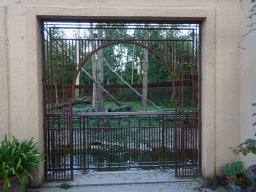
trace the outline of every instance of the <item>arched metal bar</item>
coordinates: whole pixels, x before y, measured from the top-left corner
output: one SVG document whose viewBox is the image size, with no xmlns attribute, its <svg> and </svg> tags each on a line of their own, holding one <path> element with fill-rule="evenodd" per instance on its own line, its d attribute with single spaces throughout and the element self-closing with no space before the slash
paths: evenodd
<svg viewBox="0 0 256 192">
<path fill-rule="evenodd" d="M 132 44 L 137 45 L 146 49 L 156 55 L 160 61 L 164 64 L 170 76 L 172 82 L 173 92 L 172 98 L 172 102 L 176 103 L 175 97 L 176 93 L 176 88 L 173 75 L 170 67 L 164 59 L 157 53 L 154 50 L 147 46 L 142 44 L 135 41 L 119 40 L 118 41 L 114 41 L 112 42 L 106 43 L 94 50 L 89 54 L 85 57 L 85 58 L 79 65 L 75 75 L 73 79 L 72 90 L 72 96 L 71 103 L 75 103 L 75 85 L 76 79 L 79 73 L 79 72 L 87 60 L 94 54 L 98 51 L 110 45 L 118 44 L 123 43 Z"/>
</svg>

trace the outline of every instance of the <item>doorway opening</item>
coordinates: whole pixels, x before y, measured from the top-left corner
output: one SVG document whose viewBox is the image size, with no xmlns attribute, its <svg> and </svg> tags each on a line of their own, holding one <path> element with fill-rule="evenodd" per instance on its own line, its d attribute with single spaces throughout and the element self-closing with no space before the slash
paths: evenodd
<svg viewBox="0 0 256 192">
<path fill-rule="evenodd" d="M 93 21 L 81 21 L 73 22 L 44 20 L 43 25 L 43 74 L 44 96 L 44 127 L 46 160 L 45 165 L 45 180 L 72 180 L 74 171 L 127 170 L 156 169 L 175 169 L 176 176 L 195 176 L 201 174 L 201 113 L 200 50 L 200 24 L 196 23 L 161 23 L 145 22 L 139 23 L 133 22 L 119 23 L 108 21 L 101 22 Z"/>
</svg>

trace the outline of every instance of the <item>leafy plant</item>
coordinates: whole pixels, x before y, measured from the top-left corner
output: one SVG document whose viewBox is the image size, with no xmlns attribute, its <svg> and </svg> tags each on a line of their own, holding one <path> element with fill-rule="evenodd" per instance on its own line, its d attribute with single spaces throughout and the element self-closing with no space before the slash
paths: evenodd
<svg viewBox="0 0 256 192">
<path fill-rule="evenodd" d="M 255 165 L 249 166 L 249 170 L 255 175 L 256 175 L 256 163 Z"/>
<path fill-rule="evenodd" d="M 254 192 L 256 188 L 256 181 L 255 183 L 256 179 L 254 175 L 253 175 L 249 172 L 245 172 L 244 175 L 244 180 L 245 178 L 244 182 L 238 183 L 240 184 L 235 183 L 231 183 L 230 186 L 229 186 L 232 192 Z"/>
<path fill-rule="evenodd" d="M 242 143 L 235 148 L 233 149 L 233 153 L 236 155 L 240 153 L 241 152 L 245 157 L 248 153 L 252 153 L 256 154 L 256 141 L 252 139 L 248 139 L 243 143 Z"/>
<path fill-rule="evenodd" d="M 0 179 L 3 179 L 4 183 L 4 186 L 5 190 L 9 190 L 8 189 L 11 185 L 10 186 L 9 178 L 13 176 L 17 176 L 23 188 L 23 191 L 25 191 L 25 186 L 28 182 L 27 177 L 27 175 L 33 179 L 32 175 L 28 172 L 29 170 L 34 171 L 31 169 L 39 169 L 37 166 L 38 163 L 43 161 L 42 158 L 42 153 L 40 152 L 41 146 L 40 144 L 39 146 L 37 141 L 35 144 L 32 137 L 30 141 L 24 141 L 20 143 L 15 137 L 13 137 L 13 141 L 11 142 L 7 140 L 7 136 L 5 133 L 5 139 L 1 142 L 0 153 Z"/>
<path fill-rule="evenodd" d="M 234 153 L 236 155 L 240 153 L 241 151 L 244 156 L 245 156 L 249 153 L 251 153 L 256 154 L 256 140 L 254 139 L 250 139 L 250 138 L 248 139 L 247 140 L 236 147 L 234 149 L 232 148 L 230 149 L 233 149 L 233 154 Z M 253 103 L 252 106 L 256 106 L 256 103 Z M 253 126 L 256 125 L 256 121 L 253 125 Z M 256 114 L 255 112 L 253 115 L 254 117 Z M 255 135 L 256 137 L 256 134 Z"/>
<path fill-rule="evenodd" d="M 204 181 L 202 187 L 205 188 L 203 187 L 209 188 L 213 190 L 215 190 L 217 187 L 222 186 L 227 186 L 228 182 L 227 183 L 227 179 L 225 175 L 223 176 L 216 176 L 212 179 L 208 178 Z"/>
<path fill-rule="evenodd" d="M 247 192 L 247 190 L 240 189 L 242 188 L 240 186 L 236 185 L 233 183 L 231 184 L 230 185 L 230 190 L 233 192 Z"/>
<path fill-rule="evenodd" d="M 233 178 L 237 178 L 237 175 L 243 173 L 243 166 L 244 166 L 242 161 L 234 161 L 236 162 L 231 163 L 233 164 L 229 163 L 221 167 L 223 171 L 223 174 L 231 176 Z"/>
<path fill-rule="evenodd" d="M 59 187 L 63 189 L 68 189 L 74 187 L 69 184 L 65 182 L 63 182 Z"/>
</svg>

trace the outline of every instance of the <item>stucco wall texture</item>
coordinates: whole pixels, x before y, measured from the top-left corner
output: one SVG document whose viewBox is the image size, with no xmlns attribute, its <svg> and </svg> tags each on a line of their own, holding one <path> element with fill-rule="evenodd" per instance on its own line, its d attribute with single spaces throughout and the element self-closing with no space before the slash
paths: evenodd
<svg viewBox="0 0 256 192">
<path fill-rule="evenodd" d="M 240 139 L 243 143 L 247 138 L 255 139 L 256 126 L 252 127 L 256 120 L 255 116 L 251 116 L 256 113 L 256 107 L 252 107 L 252 103 L 256 103 L 256 82 L 255 84 L 256 78 L 256 56 L 255 52 L 256 48 L 256 35 L 255 31 L 250 33 L 246 37 L 242 39 L 240 46 L 241 46 L 241 71 L 240 69 L 241 85 L 240 94 L 241 98 L 240 107 L 241 107 L 240 122 Z M 242 8 L 242 35 L 246 34 L 251 28 L 246 26 L 256 22 L 255 15 L 251 20 L 247 18 L 250 14 L 249 11 L 252 7 L 253 4 L 248 1 L 244 1 Z M 241 159 L 247 167 L 253 164 L 256 164 L 256 155 L 248 154 L 246 157 L 241 154 Z M 256 29 L 255 25 L 253 28 Z"/>
<path fill-rule="evenodd" d="M 250 136 L 251 122 L 241 124 L 252 111 L 246 113 L 247 105 L 250 107 L 253 99 L 246 87 L 249 82 L 253 82 L 253 71 L 247 71 L 248 67 L 252 67 L 255 56 L 252 52 L 242 51 L 242 59 L 248 58 L 250 65 L 240 61 L 241 55 L 241 50 L 238 46 L 241 39 L 242 32 L 246 26 L 241 23 L 245 21 L 245 14 L 248 10 L 244 5 L 249 1 L 233 0 L 157 0 L 129 0 L 86 0 L 82 1 L 72 0 L 0 0 L 0 102 L 0 140 L 4 138 L 4 133 L 8 133 L 8 137 L 14 136 L 22 140 L 33 137 L 39 142 L 43 143 L 42 82 L 42 62 L 40 28 L 40 18 L 49 17 L 70 18 L 103 17 L 110 17 L 119 18 L 126 17 L 137 18 L 142 17 L 150 19 L 159 18 L 173 19 L 198 18 L 203 19 L 202 26 L 202 168 L 204 177 L 222 173 L 219 166 L 240 159 L 240 156 L 235 156 L 229 148 L 238 145 L 241 139 Z M 43 165 L 34 184 L 39 186 L 43 179 Z M 244 133 L 240 127 L 249 131 Z M 251 99 L 246 102 L 243 97 Z M 250 88 L 254 87 L 251 83 Z"/>
</svg>

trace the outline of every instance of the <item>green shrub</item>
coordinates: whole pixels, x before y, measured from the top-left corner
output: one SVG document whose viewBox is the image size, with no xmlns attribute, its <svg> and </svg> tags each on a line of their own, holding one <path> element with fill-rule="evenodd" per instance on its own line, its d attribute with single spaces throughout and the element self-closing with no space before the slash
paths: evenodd
<svg viewBox="0 0 256 192">
<path fill-rule="evenodd" d="M 238 174 L 244 173 L 243 172 L 243 166 L 244 166 L 242 161 L 234 161 L 236 162 L 231 163 L 233 164 L 229 163 L 228 164 L 221 167 L 223 171 L 223 174 L 231 176 L 232 178 L 236 178 Z"/>
<path fill-rule="evenodd" d="M 33 138 L 28 142 L 24 141 L 20 143 L 15 137 L 13 137 L 13 141 L 11 142 L 7 140 L 7 136 L 5 133 L 5 139 L 1 142 L 0 153 L 0 179 L 4 179 L 4 187 L 7 191 L 10 186 L 9 178 L 13 176 L 17 176 L 23 188 L 23 191 L 25 191 L 25 185 L 26 185 L 28 181 L 26 175 L 27 175 L 33 179 L 32 175 L 27 171 L 34 169 L 32 168 L 39 169 L 37 166 L 38 163 L 43 161 L 42 158 L 43 154 L 40 152 L 41 146 L 42 145 L 38 145 L 38 142 L 34 143 Z"/>
</svg>

